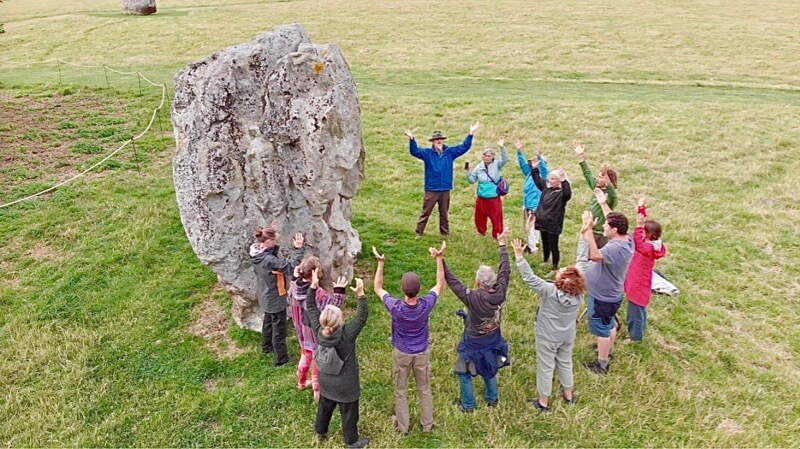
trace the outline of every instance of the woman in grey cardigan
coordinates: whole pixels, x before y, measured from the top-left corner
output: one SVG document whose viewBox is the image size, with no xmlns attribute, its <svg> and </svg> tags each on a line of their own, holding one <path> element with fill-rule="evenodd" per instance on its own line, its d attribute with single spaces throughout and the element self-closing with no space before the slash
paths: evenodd
<svg viewBox="0 0 800 449">
<path fill-rule="evenodd" d="M 535 326 L 537 361 L 537 388 L 539 396 L 528 401 L 542 413 L 549 412 L 548 402 L 552 391 L 553 371 L 557 368 L 565 402 L 570 404 L 574 403 L 573 389 L 574 383 L 572 364 L 572 356 L 576 330 L 576 318 L 585 288 L 585 281 L 580 271 L 575 266 L 565 267 L 556 272 L 555 283 L 547 282 L 535 275 L 524 257 L 524 244 L 517 238 L 513 243 L 517 267 L 525 283 L 538 294 L 540 299 L 536 314 Z"/>
</svg>

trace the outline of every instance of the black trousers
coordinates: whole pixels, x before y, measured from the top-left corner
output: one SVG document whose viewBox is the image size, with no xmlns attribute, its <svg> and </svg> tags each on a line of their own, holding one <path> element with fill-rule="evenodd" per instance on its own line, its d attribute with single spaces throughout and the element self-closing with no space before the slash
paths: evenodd
<svg viewBox="0 0 800 449">
<path fill-rule="evenodd" d="M 287 321 L 286 310 L 275 313 L 265 313 L 262 328 L 262 349 L 266 354 L 274 351 L 273 358 L 273 363 L 276 365 L 286 364 L 289 360 L 287 344 Z"/>
<path fill-rule="evenodd" d="M 544 262 L 548 262 L 552 253 L 552 261 L 554 269 L 558 267 L 560 260 L 559 238 L 561 234 L 554 234 L 543 231 L 541 231 L 543 254 L 543 258 Z"/>
<path fill-rule="evenodd" d="M 348 446 L 353 445 L 359 441 L 358 425 L 359 417 L 359 400 L 348 403 L 340 403 L 321 396 L 318 405 L 317 413 L 314 427 L 315 431 L 318 435 L 326 435 L 329 429 L 329 425 L 335 408 L 338 406 L 340 411 L 344 441 Z"/>
</svg>

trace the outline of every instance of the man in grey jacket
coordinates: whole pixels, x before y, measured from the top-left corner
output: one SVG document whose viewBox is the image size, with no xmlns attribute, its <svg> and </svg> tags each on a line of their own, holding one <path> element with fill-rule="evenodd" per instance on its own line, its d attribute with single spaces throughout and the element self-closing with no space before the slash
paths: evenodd
<svg viewBox="0 0 800 449">
<path fill-rule="evenodd" d="M 293 241 L 294 250 L 291 259 L 280 257 L 277 242 L 280 236 L 273 221 L 273 226 L 258 228 L 255 233 L 258 243 L 251 248 L 251 260 L 257 279 L 257 292 L 259 305 L 264 314 L 264 319 L 262 325 L 262 351 L 266 354 L 273 353 L 273 363 L 276 367 L 290 362 L 286 340 L 287 334 L 287 318 L 286 313 L 288 284 L 295 266 L 299 264 L 304 254 L 304 236 L 299 233 L 295 234 Z"/>
</svg>

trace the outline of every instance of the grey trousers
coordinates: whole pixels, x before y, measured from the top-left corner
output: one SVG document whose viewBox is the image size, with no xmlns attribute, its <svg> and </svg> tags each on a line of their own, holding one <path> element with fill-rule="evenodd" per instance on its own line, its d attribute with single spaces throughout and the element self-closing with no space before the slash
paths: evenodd
<svg viewBox="0 0 800 449">
<path fill-rule="evenodd" d="M 540 396 L 545 397 L 550 397 L 552 392 L 553 373 L 557 368 L 559 380 L 563 389 L 572 389 L 574 384 L 572 357 L 574 342 L 551 342 L 538 337 L 536 340 L 537 362 L 537 389 Z"/>
</svg>

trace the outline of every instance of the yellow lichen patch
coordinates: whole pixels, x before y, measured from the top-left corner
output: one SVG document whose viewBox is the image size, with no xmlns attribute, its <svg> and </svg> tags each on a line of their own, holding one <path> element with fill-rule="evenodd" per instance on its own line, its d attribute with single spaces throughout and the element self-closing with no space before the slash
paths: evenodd
<svg viewBox="0 0 800 449">
<path fill-rule="evenodd" d="M 320 73 L 321 73 L 324 67 L 324 63 L 318 63 L 314 64 L 314 71 L 319 74 Z"/>
</svg>

